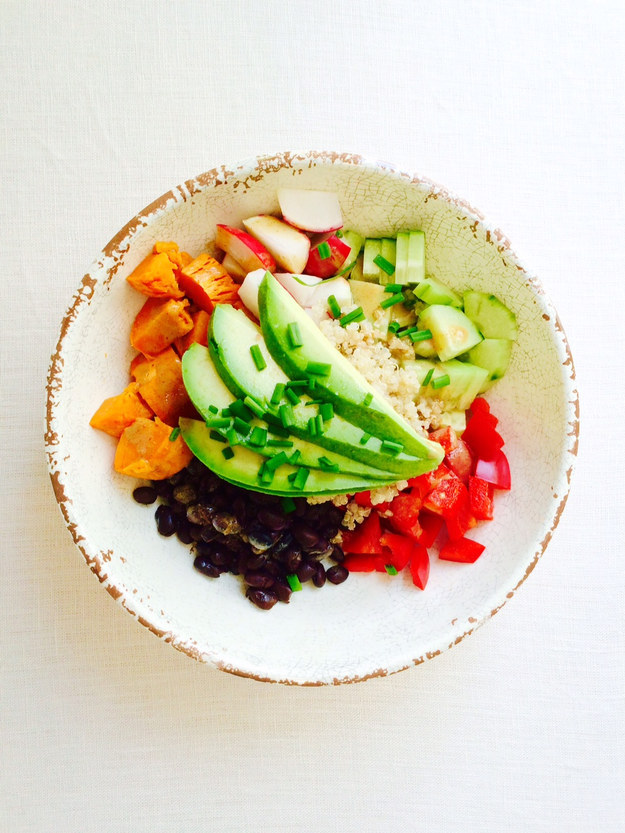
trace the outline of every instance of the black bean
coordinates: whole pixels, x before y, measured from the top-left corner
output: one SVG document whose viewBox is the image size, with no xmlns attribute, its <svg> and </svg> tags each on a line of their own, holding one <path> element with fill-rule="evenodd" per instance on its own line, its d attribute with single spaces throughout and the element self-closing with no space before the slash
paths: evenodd
<svg viewBox="0 0 625 833">
<path fill-rule="evenodd" d="M 302 561 L 297 571 L 297 575 L 300 581 L 301 582 L 305 582 L 311 579 L 316 572 L 317 564 L 313 562 L 309 561 Z"/>
<path fill-rule="evenodd" d="M 332 553 L 334 548 L 328 541 L 327 539 L 319 538 L 316 544 L 308 548 L 307 553 L 317 559 L 329 557 Z"/>
<path fill-rule="evenodd" d="M 261 590 L 263 589 L 249 587 L 246 593 L 247 596 L 255 605 L 264 610 L 269 610 L 277 603 L 278 599 L 277 595 L 270 590 Z"/>
<path fill-rule="evenodd" d="M 312 578 L 313 583 L 316 587 L 320 588 L 325 584 L 326 580 L 326 572 L 323 564 L 319 563 L 318 562 L 316 571 Z"/>
<path fill-rule="evenodd" d="M 183 483 L 176 486 L 173 490 L 173 499 L 185 507 L 193 503 L 197 500 L 197 494 L 195 489 L 190 483 Z"/>
<path fill-rule="evenodd" d="M 290 550 L 283 558 L 284 562 L 289 573 L 296 573 L 301 564 L 302 560 L 302 553 L 298 550 Z"/>
<path fill-rule="evenodd" d="M 339 546 L 333 545 L 333 550 L 329 557 L 336 563 L 342 563 L 345 558 L 345 554 Z"/>
<path fill-rule="evenodd" d="M 284 514 L 269 508 L 264 508 L 258 511 L 257 519 L 262 525 L 273 531 L 280 531 L 285 529 L 289 524 L 288 518 L 284 516 Z"/>
<path fill-rule="evenodd" d="M 274 580 L 273 591 L 280 602 L 288 603 L 292 594 L 290 586 L 286 580 L 281 578 L 279 578 Z"/>
<path fill-rule="evenodd" d="M 217 566 L 222 567 L 226 567 L 230 566 L 233 560 L 232 554 L 226 550 L 221 549 L 213 548 L 210 554 L 211 561 Z"/>
<path fill-rule="evenodd" d="M 267 562 L 268 557 L 266 553 L 257 553 L 250 552 L 246 560 L 246 565 L 248 569 L 252 570 L 256 570 L 261 568 L 265 566 Z"/>
<path fill-rule="evenodd" d="M 212 517 L 214 513 L 213 507 L 210 506 L 204 503 L 199 503 L 188 506 L 187 511 L 187 519 L 192 523 L 200 525 L 205 525 L 211 522 Z"/>
<path fill-rule="evenodd" d="M 176 519 L 169 506 L 161 505 L 156 509 L 155 515 L 157 527 L 159 534 L 168 537 L 174 534 L 176 530 Z"/>
<path fill-rule="evenodd" d="M 192 543 L 193 539 L 191 532 L 191 525 L 184 520 L 179 520 L 177 527 L 176 534 L 178 538 L 182 543 L 187 545 Z"/>
<path fill-rule="evenodd" d="M 249 529 L 247 533 L 248 541 L 253 550 L 258 553 L 266 551 L 271 548 L 278 539 L 278 535 L 261 527 L 256 526 Z"/>
<path fill-rule="evenodd" d="M 229 535 L 238 535 L 242 530 L 241 525 L 236 517 L 229 513 L 221 512 L 214 515 L 212 519 L 212 523 L 215 530 L 222 534 Z"/>
<path fill-rule="evenodd" d="M 327 580 L 336 585 L 343 583 L 349 577 L 349 571 L 342 565 L 336 564 L 327 570 L 326 575 Z"/>
<path fill-rule="evenodd" d="M 212 563 L 208 558 L 202 555 L 198 555 L 194 561 L 194 567 L 200 572 L 207 576 L 215 578 L 219 576 L 221 572 L 219 568 Z"/>
<path fill-rule="evenodd" d="M 148 486 L 144 486 L 138 487 L 133 491 L 133 497 L 136 502 L 145 505 L 149 505 L 154 503 L 158 496 L 157 491 L 154 487 Z"/>
<path fill-rule="evenodd" d="M 263 589 L 270 589 L 274 583 L 274 577 L 263 571 L 247 571 L 244 575 L 244 579 L 247 584 L 253 587 Z"/>
<path fill-rule="evenodd" d="M 309 526 L 300 522 L 293 526 L 292 531 L 295 538 L 300 545 L 305 551 L 317 545 L 320 536 Z"/>
</svg>

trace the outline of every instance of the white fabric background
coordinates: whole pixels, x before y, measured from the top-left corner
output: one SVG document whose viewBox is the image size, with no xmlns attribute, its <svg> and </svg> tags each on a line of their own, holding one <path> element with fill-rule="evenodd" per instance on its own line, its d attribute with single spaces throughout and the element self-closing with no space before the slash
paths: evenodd
<svg viewBox="0 0 625 833">
<path fill-rule="evenodd" d="M 1 602 L 0 831 L 45 833 L 107 831 L 425 831 L 622 831 L 625 827 L 625 567 L 623 396 L 625 179 L 625 13 L 621 0 L 424 2 L 419 0 L 376 2 L 219 0 L 199 2 L 1 0 L 0 7 L 2 102 L 1 290 Z M 87 570 L 62 522 L 46 475 L 42 441 L 45 376 L 61 318 L 90 260 L 130 217 L 170 187 L 217 164 L 293 147 L 347 150 L 386 160 L 440 181 L 480 208 L 506 232 L 520 257 L 543 281 L 559 311 L 575 357 L 582 410 L 580 454 L 568 506 L 546 554 L 524 587 L 492 621 L 450 653 L 395 677 L 332 689 L 294 689 L 255 683 L 201 667 L 153 637 L 111 600 Z"/>
</svg>

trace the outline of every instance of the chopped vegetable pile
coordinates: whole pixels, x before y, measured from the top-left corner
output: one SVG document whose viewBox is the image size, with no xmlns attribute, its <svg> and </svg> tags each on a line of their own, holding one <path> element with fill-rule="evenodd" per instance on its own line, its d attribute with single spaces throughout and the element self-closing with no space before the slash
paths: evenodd
<svg viewBox="0 0 625 833">
<path fill-rule="evenodd" d="M 218 223 L 215 238 L 222 260 L 205 251 L 194 258 L 173 242 L 159 242 L 126 279 L 146 299 L 131 327 L 130 342 L 138 352 L 128 368 L 131 380 L 123 392 L 104 400 L 89 424 L 117 438 L 114 467 L 118 473 L 153 482 L 154 496 L 171 499 L 169 486 L 191 464 L 197 480 L 198 466 L 245 496 L 251 493 L 291 502 L 294 496 L 311 504 L 333 503 L 344 519 L 326 548 L 346 572 L 379 572 L 394 576 L 408 570 L 416 587 L 426 588 L 435 541 L 439 559 L 473 564 L 485 549 L 470 533 L 480 523 L 493 520 L 496 491 L 511 488 L 510 472 L 497 421 L 483 395 L 506 372 L 518 330 L 514 313 L 497 297 L 471 288 L 449 287 L 427 272 L 425 233 L 417 228 L 374 240 L 344 227 L 338 197 L 330 192 L 283 189 L 277 192 L 282 216 L 259 215 L 243 220 L 244 230 Z M 284 565 L 270 567 L 271 549 L 265 553 L 260 584 L 250 584 L 248 597 L 263 610 L 289 598 L 314 573 L 317 587 L 326 582 L 317 566 L 288 574 Z M 197 544 L 203 531 L 191 520 L 175 520 L 187 510 L 183 501 L 173 512 L 159 506 L 156 522 L 195 547 L 197 568 L 209 576 L 223 572 Z M 255 554 L 253 539 L 237 519 L 241 547 Z M 226 569 L 239 573 L 247 555 Z"/>
</svg>

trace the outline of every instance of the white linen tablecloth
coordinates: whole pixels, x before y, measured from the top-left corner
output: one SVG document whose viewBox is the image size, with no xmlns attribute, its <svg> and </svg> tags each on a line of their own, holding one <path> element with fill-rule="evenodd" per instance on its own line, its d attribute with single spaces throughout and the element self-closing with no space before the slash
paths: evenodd
<svg viewBox="0 0 625 833">
<path fill-rule="evenodd" d="M 311 2 L 99 0 L 4 0 L 0 5 L 2 120 L 0 436 L 2 440 L 0 662 L 0 830 L 23 833 L 198 831 L 460 831 L 471 833 L 551 831 L 616 833 L 625 829 L 625 544 L 623 415 L 625 174 L 625 11 L 621 0 L 559 2 L 530 0 Z M 137 211 L 176 184 L 219 164 L 273 151 L 303 148 L 346 150 L 385 160 L 443 183 L 478 207 L 508 235 L 521 259 L 540 277 L 559 311 L 575 357 L 582 416 L 580 452 L 568 505 L 551 544 L 530 579 L 497 616 L 454 650 L 400 675 L 339 688 L 301 689 L 259 684 L 194 663 L 145 631 L 103 592 L 72 543 L 52 496 L 42 448 L 46 370 L 62 316 L 83 274 L 104 244 Z"/>
</svg>

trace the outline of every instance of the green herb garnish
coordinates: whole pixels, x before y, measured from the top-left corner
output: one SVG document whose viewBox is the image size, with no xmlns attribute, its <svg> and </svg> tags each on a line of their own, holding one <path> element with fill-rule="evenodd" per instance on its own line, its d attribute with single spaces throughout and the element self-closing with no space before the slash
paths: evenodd
<svg viewBox="0 0 625 833">
<path fill-rule="evenodd" d="M 255 365 L 258 371 L 261 371 L 267 367 L 267 364 L 258 345 L 256 344 L 250 346 L 250 352 Z"/>
</svg>

